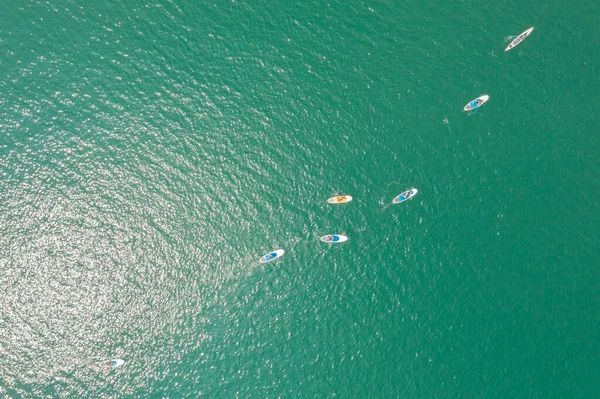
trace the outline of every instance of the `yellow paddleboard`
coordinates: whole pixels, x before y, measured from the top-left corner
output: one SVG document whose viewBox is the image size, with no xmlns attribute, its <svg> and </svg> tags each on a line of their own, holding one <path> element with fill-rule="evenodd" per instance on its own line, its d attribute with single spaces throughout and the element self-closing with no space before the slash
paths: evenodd
<svg viewBox="0 0 600 399">
<path fill-rule="evenodd" d="M 328 203 L 334 204 L 338 204 L 345 203 L 352 201 L 352 197 L 348 195 L 343 195 L 339 196 L 336 196 L 328 199 Z"/>
</svg>

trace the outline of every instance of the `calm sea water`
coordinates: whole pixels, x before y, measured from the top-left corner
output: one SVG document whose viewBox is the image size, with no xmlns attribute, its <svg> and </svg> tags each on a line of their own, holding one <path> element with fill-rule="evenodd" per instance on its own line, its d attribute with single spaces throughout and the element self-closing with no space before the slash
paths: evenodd
<svg viewBox="0 0 600 399">
<path fill-rule="evenodd" d="M 600 161 L 598 76 L 600 61 L 600 4 L 597 0 L 529 2 L 397 1 L 153 1 L 6 1 L 0 14 L 0 282 L 0 396 L 14 398 L 210 397 L 503 398 L 600 398 Z M 505 54 L 509 38 L 534 25 L 535 31 L 521 46 Z M 491 98 L 474 116 L 461 111 L 466 102 L 485 93 Z M 122 358 L 126 365 L 107 373 L 90 365 L 109 358 Z M 329 247 L 317 237 L 334 232 L 347 234 L 349 242 Z M 407 203 L 391 206 L 392 197 L 413 186 L 420 194 Z M 282 260 L 261 265 L 258 257 L 277 247 L 287 250 Z M 350 194 L 356 199 L 348 205 L 329 206 L 325 199 L 336 194 Z"/>
</svg>

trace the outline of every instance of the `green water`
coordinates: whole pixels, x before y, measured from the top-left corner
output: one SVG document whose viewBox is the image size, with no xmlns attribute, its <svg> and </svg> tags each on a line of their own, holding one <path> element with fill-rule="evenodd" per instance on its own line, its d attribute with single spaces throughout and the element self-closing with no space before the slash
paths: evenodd
<svg viewBox="0 0 600 399">
<path fill-rule="evenodd" d="M 597 0 L 529 2 L 387 1 L 282 2 L 246 1 L 18 1 L 5 1 L 0 16 L 0 264 L 0 396 L 12 398 L 348 397 L 361 398 L 600 398 L 600 206 L 599 73 L 600 4 Z M 491 98 L 474 116 L 461 111 L 466 102 L 485 93 Z M 507 54 L 508 37 L 533 26 L 533 35 Z M 122 358 L 126 365 L 107 373 L 89 365 L 109 358 Z M 347 243 L 328 246 L 317 239 L 334 231 L 349 236 Z M 420 190 L 414 200 L 391 206 L 392 198 L 412 186 Z M 259 257 L 278 247 L 287 251 L 280 260 L 262 265 Z M 353 195 L 351 204 L 332 206 L 325 201 L 336 193 Z"/>
</svg>

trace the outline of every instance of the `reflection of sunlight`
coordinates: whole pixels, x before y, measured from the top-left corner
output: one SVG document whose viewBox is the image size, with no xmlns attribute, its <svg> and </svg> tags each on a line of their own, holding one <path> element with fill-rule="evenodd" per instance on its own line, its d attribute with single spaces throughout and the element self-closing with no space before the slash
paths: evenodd
<svg viewBox="0 0 600 399">
<path fill-rule="evenodd" d="M 187 250 L 179 245 L 179 232 L 164 234 L 157 226 L 161 224 L 175 226 L 173 208 L 157 196 L 124 198 L 114 194 L 113 188 L 127 192 L 131 187 L 142 186 L 143 182 L 119 168 L 107 173 L 99 164 L 93 171 L 86 171 L 86 180 L 77 175 L 67 186 L 65 176 L 77 171 L 76 159 L 67 154 L 56 169 L 44 168 L 41 163 L 26 165 L 29 175 L 39 177 L 31 183 L 15 182 L 3 193 L 2 213 L 5 221 L 0 227 L 0 283 L 4 288 L 1 305 L 0 336 L 1 373 L 9 389 L 20 392 L 18 387 L 25 385 L 25 393 L 36 391 L 29 385 L 50 386 L 58 378 L 74 379 L 72 386 L 85 385 L 89 389 L 96 385 L 95 379 L 106 377 L 93 367 L 97 362 L 112 358 L 123 358 L 127 365 L 115 371 L 121 373 L 136 370 L 146 376 L 139 384 L 150 383 L 163 373 L 157 363 L 195 350 L 211 335 L 206 333 L 207 319 L 199 314 L 210 304 L 205 298 L 219 288 L 219 284 L 198 285 L 198 281 L 219 278 L 208 267 L 184 256 Z M 159 201 L 150 207 L 156 214 L 149 215 L 145 205 L 153 201 Z"/>
</svg>

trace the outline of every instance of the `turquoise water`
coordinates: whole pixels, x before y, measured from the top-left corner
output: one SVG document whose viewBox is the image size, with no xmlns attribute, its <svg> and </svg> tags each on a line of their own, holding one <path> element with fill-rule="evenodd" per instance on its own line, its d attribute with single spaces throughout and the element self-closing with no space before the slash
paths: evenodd
<svg viewBox="0 0 600 399">
<path fill-rule="evenodd" d="M 0 18 L 0 281 L 5 293 L 0 301 L 0 394 L 10 398 L 213 397 L 591 398 L 600 396 L 599 275 L 600 253 L 600 173 L 598 127 L 599 3 L 595 1 L 533 3 L 524 1 L 479 2 L 253 2 L 132 1 L 108 2 L 54 0 L 5 3 Z M 504 53 L 509 37 L 533 26 L 535 32 L 514 50 Z M 467 102 L 485 93 L 491 98 L 474 116 L 461 111 Z M 126 365 L 107 373 L 90 365 L 109 358 L 122 358 Z M 394 196 L 414 186 L 420 190 L 415 199 L 391 206 Z M 331 245 L 320 242 L 318 237 L 335 232 L 349 236 L 347 243 Z M 259 265 L 258 258 L 279 247 L 287 252 L 277 261 Z M 336 193 L 353 195 L 352 203 L 332 206 L 325 201 Z"/>
</svg>

